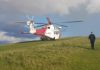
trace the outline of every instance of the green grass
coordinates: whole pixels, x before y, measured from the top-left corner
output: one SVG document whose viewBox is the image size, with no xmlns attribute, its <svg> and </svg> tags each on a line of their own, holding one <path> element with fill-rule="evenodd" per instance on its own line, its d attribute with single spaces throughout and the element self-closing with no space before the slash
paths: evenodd
<svg viewBox="0 0 100 70">
<path fill-rule="evenodd" d="M 67 38 L 59 40 L 53 41 L 38 41 L 32 42 L 20 43 L 4 45 L 0 45 L 0 70 L 100 70 L 100 41 L 99 37 L 96 41 L 95 46 L 95 50 L 92 50 L 90 47 L 90 45 L 88 39 L 85 37 L 74 37 L 72 38 Z"/>
</svg>

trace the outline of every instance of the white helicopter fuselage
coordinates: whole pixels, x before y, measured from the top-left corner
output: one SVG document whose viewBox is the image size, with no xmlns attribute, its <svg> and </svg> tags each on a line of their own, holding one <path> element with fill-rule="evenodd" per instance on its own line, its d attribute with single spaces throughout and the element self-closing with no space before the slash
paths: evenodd
<svg viewBox="0 0 100 70">
<path fill-rule="evenodd" d="M 59 39 L 61 34 L 60 33 L 60 28 L 56 27 L 55 26 L 51 24 L 52 25 L 46 25 L 45 28 L 38 29 L 34 28 L 34 23 L 33 22 L 31 23 L 32 22 L 27 22 L 27 24 L 29 27 L 29 33 L 34 34 L 40 36 L 40 38 L 44 40 L 45 39 L 49 39 L 50 40 L 55 39 Z"/>
</svg>

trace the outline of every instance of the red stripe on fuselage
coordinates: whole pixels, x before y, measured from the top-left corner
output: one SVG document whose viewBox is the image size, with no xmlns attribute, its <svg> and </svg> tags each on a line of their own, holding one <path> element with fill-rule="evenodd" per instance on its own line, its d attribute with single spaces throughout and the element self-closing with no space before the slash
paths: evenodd
<svg viewBox="0 0 100 70">
<path fill-rule="evenodd" d="M 36 29 L 36 31 L 35 35 L 42 36 L 45 34 L 46 28 L 41 28 L 43 29 Z"/>
</svg>

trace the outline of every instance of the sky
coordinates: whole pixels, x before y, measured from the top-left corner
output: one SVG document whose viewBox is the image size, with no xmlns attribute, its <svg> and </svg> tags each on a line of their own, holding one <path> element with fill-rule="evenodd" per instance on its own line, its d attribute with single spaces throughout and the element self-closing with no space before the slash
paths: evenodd
<svg viewBox="0 0 100 70">
<path fill-rule="evenodd" d="M 66 28 L 62 28 L 62 37 L 82 36 L 87 36 L 92 32 L 97 36 L 95 37 L 100 37 L 99 27 L 100 25 L 100 7 L 100 0 L 0 0 L 0 43 L 11 43 L 23 41 L 35 40 L 39 39 L 39 38 L 33 35 L 23 35 L 19 33 L 20 29 L 21 28 L 25 29 L 25 24 L 19 24 L 15 22 L 20 21 L 25 21 L 27 20 L 26 15 L 34 16 L 35 23 L 36 22 L 47 22 L 46 19 L 47 16 L 49 16 L 52 22 L 70 21 L 77 20 L 82 20 L 85 22 L 75 23 L 58 23 L 61 24 L 69 26 Z"/>
</svg>

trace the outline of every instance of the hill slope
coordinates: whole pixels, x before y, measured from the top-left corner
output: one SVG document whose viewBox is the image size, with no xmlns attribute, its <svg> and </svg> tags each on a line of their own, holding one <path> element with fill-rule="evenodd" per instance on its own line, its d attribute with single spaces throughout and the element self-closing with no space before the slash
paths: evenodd
<svg viewBox="0 0 100 70">
<path fill-rule="evenodd" d="M 0 70 L 100 70 L 100 41 L 99 37 L 96 41 L 95 48 L 97 49 L 91 51 L 88 39 L 83 37 L 74 37 L 72 38 L 68 38 L 60 40 L 52 41 L 36 41 L 32 42 L 20 43 L 5 45 L 1 45 L 0 48 Z"/>
</svg>

